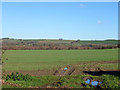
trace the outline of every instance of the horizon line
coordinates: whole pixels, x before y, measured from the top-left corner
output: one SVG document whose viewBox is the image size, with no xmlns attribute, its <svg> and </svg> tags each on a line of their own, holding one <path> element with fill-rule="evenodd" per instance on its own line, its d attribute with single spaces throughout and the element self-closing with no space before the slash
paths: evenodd
<svg viewBox="0 0 120 90">
<path fill-rule="evenodd" d="M 61 40 L 59 39 L 66 40 L 94 40 L 92 41 L 99 40 L 120 40 L 120 39 L 111 38 L 105 39 L 70 39 L 58 38 L 15 38 L 3 37 L 4 38 L 0 38 L 1 39 L 17 39 L 30 40 L 30 39 L 39 40 L 39 39 L 42 40 Z"/>
</svg>

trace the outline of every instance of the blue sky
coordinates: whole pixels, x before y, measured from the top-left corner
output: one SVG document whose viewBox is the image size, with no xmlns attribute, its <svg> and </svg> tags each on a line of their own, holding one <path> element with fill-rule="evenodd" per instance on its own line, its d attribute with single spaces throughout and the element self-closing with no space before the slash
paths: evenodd
<svg viewBox="0 0 120 90">
<path fill-rule="evenodd" d="M 61 38 L 66 39 L 72 39 L 77 40 L 75 39 L 88 40 L 94 40 L 113 39 L 117 39 L 118 37 L 118 3 L 116 2 L 97 2 L 99 3 L 91 2 L 55 2 L 38 2 L 30 2 L 32 3 L 26 2 L 22 3 L 22 2 L 17 3 L 13 2 L 8 2 L 10 3 L 3 3 L 2 6 L 2 27 L 3 25 L 2 37 L 6 37 L 15 38 L 20 39 L 18 38 L 29 39 L 33 39 L 31 38 L 38 39 L 57 39 Z"/>
</svg>

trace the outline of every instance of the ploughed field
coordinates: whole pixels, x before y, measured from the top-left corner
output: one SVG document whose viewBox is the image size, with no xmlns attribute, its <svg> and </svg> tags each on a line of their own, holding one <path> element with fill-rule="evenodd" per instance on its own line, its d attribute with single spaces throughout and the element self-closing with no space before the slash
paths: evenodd
<svg viewBox="0 0 120 90">
<path fill-rule="evenodd" d="M 64 68 L 66 66 L 70 66 L 72 69 L 72 66 L 75 70 L 70 74 L 76 75 L 74 74 L 80 74 L 84 71 L 95 71 L 99 69 L 100 70 L 117 70 L 118 68 L 117 59 L 118 61 L 118 49 L 104 49 L 100 50 L 9 50 L 5 51 L 5 57 L 9 59 L 7 60 L 6 60 L 3 66 L 3 71 L 4 69 L 6 73 L 14 72 L 19 71 L 17 72 L 28 73 L 32 75 L 51 75 L 55 74 L 56 69 L 57 70 L 59 71 L 60 68 Z"/>
</svg>

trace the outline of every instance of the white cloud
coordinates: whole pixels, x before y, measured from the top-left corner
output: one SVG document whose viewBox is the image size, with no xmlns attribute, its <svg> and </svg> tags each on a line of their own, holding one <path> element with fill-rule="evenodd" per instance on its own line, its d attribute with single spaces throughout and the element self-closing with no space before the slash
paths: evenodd
<svg viewBox="0 0 120 90">
<path fill-rule="evenodd" d="M 100 20 L 97 21 L 98 24 L 102 24 L 102 21 Z"/>
<path fill-rule="evenodd" d="M 80 6 L 81 7 L 85 7 L 85 5 L 81 3 Z"/>
</svg>

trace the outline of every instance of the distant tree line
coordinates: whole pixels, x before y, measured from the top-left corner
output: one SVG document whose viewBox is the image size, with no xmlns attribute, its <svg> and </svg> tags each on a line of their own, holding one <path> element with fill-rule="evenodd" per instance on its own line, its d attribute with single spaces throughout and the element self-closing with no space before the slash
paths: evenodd
<svg viewBox="0 0 120 90">
<path fill-rule="evenodd" d="M 95 41 L 86 41 L 88 42 L 84 41 L 83 42 L 80 40 L 74 40 L 67 42 L 69 41 L 64 41 L 61 37 L 60 39 L 55 41 L 51 40 L 52 41 L 48 40 L 24 40 L 20 39 L 14 40 L 6 40 L 7 38 L 4 41 L 3 39 L 2 48 L 4 50 L 72 50 L 87 49 L 109 49 L 116 48 L 120 48 L 120 43 L 116 42 L 112 43 L 108 41 L 104 41 L 106 42 L 102 41 L 102 42 L 97 41 L 93 42 Z"/>
<path fill-rule="evenodd" d="M 17 45 L 19 46 L 11 45 L 3 45 L 2 48 L 4 50 L 71 50 L 84 49 L 107 49 L 118 48 L 119 47 L 120 49 L 120 44 L 119 46 L 117 45 L 94 45 L 90 44 L 92 45 L 88 45 L 74 46 L 67 46 L 63 45 L 57 46 L 52 45 L 46 46 L 38 46 L 32 45 L 34 46 L 24 45 Z"/>
</svg>

